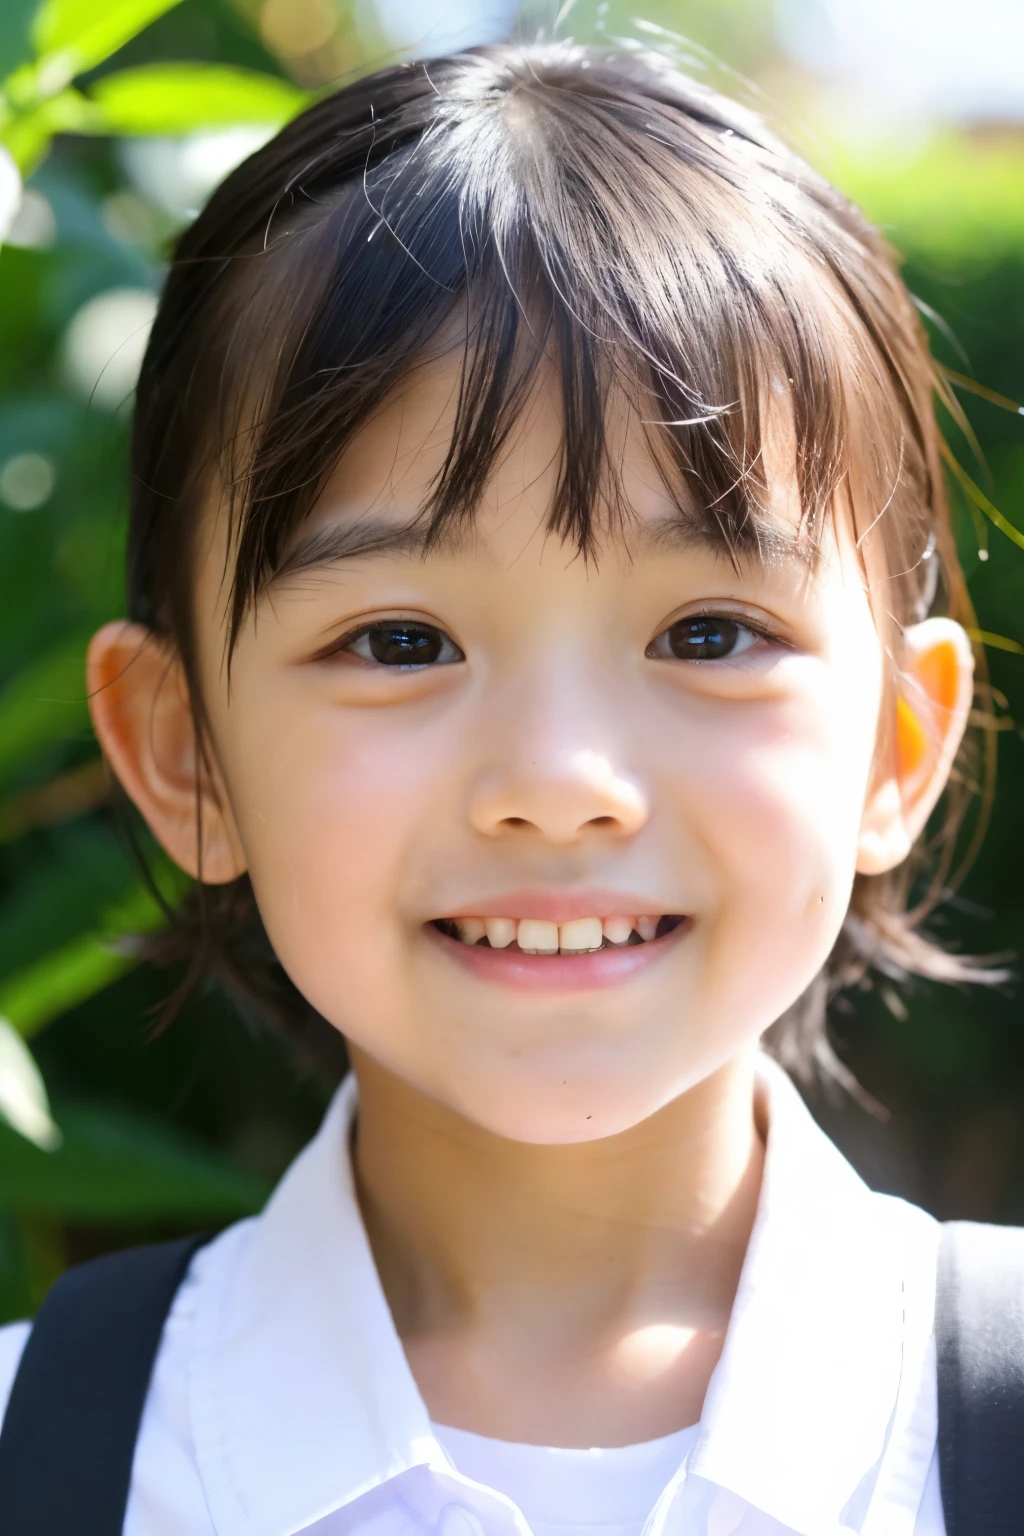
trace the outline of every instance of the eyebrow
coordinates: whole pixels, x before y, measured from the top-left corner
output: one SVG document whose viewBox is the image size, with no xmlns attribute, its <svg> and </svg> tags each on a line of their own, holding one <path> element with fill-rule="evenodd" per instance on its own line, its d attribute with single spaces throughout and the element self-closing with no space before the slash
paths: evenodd
<svg viewBox="0 0 1024 1536">
<path fill-rule="evenodd" d="M 471 518 L 433 533 L 430 519 L 419 512 L 405 522 L 370 513 L 350 522 L 337 522 L 299 532 L 267 584 L 268 588 L 311 571 L 325 570 L 360 558 L 391 556 L 422 557 L 432 548 L 442 549 L 447 555 L 457 554 L 473 541 L 475 531 Z M 728 559 L 767 567 L 797 563 L 805 567 L 812 563 L 807 545 L 799 530 L 769 523 L 758 524 L 749 547 L 731 547 L 714 519 L 706 513 L 680 508 L 651 522 L 634 524 L 634 554 L 702 550 Z"/>
<path fill-rule="evenodd" d="M 814 562 L 814 549 L 803 527 L 793 527 L 763 518 L 754 523 L 746 540 L 730 542 L 722 528 L 708 511 L 681 508 L 644 526 L 638 540 L 638 552 L 703 550 L 739 563 L 767 568 L 796 564 L 808 569 Z"/>
<path fill-rule="evenodd" d="M 271 577 L 268 586 L 311 571 L 323 569 L 360 558 L 388 555 L 422 556 L 437 538 L 432 539 L 429 519 L 418 513 L 409 521 L 401 524 L 382 516 L 364 515 L 351 522 L 334 522 L 316 529 L 301 531 L 291 543 L 284 558 Z M 460 545 L 465 539 L 447 531 L 439 542 L 450 548 L 452 539 Z"/>
</svg>

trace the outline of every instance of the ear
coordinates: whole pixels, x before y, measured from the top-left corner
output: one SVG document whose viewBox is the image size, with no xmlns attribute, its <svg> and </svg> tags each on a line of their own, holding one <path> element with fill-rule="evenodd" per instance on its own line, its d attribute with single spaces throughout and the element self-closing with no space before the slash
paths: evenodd
<svg viewBox="0 0 1024 1536">
<path fill-rule="evenodd" d="M 960 625 L 946 618 L 931 618 L 904 631 L 902 664 L 896 705 L 895 740 L 888 771 L 875 784 L 865 808 L 858 848 L 857 871 L 866 874 L 882 873 L 901 864 L 924 827 L 948 779 L 966 727 L 973 696 L 973 656 L 967 635 Z"/>
<path fill-rule="evenodd" d="M 215 781 L 199 747 L 184 669 L 176 651 L 165 640 L 143 626 L 126 622 L 106 624 L 91 640 L 87 657 L 87 684 L 93 724 L 104 753 L 117 778 L 171 858 L 194 877 L 209 883 L 227 883 L 245 871 L 246 861 L 223 786 Z"/>
</svg>

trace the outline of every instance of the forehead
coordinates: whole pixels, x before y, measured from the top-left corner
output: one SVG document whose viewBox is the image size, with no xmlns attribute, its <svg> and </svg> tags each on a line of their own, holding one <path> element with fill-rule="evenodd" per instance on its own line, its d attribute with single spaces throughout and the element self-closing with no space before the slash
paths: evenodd
<svg viewBox="0 0 1024 1536">
<path fill-rule="evenodd" d="M 308 571 L 370 556 L 468 555 L 492 549 L 510 531 L 519 544 L 560 534 L 551 524 L 552 505 L 566 447 L 556 364 L 543 365 L 477 502 L 438 525 L 428 512 L 432 490 L 450 465 L 453 429 L 463 385 L 460 355 L 448 353 L 417 366 L 350 440 L 313 512 L 290 537 L 270 588 Z M 736 563 L 793 566 L 808 574 L 821 550 L 811 549 L 801 512 L 792 421 L 786 394 L 777 392 L 763 418 L 762 451 L 766 495 L 754 541 L 732 549 L 715 514 L 673 470 L 660 446 L 658 422 L 619 388 L 606 401 L 605 421 L 611 469 L 594 508 L 594 540 L 587 554 L 599 559 L 614 551 L 628 561 L 669 551 L 699 548 Z"/>
</svg>

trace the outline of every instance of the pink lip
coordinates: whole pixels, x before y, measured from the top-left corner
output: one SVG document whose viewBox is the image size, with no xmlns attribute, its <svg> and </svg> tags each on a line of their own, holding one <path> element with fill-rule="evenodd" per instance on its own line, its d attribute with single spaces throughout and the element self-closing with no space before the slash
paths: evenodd
<svg viewBox="0 0 1024 1536">
<path fill-rule="evenodd" d="M 527 918 L 561 923 L 584 917 L 605 917 L 617 915 L 661 915 L 680 912 L 680 908 L 652 902 L 652 898 L 608 889 L 593 889 L 577 891 L 532 891 L 527 889 L 507 893 L 493 899 L 479 901 L 473 900 L 447 913 L 436 914 L 439 919 L 465 916 Z"/>
<path fill-rule="evenodd" d="M 444 953 L 479 979 L 515 990 L 562 993 L 595 990 L 626 982 L 664 957 L 668 950 L 692 928 L 692 921 L 684 918 L 675 929 L 659 938 L 642 944 L 608 948 L 574 956 L 525 954 L 514 948 L 493 948 L 483 945 L 468 945 L 443 933 L 431 923 L 424 930 L 429 938 L 443 948 Z M 598 915 L 591 912 L 579 915 Z"/>
</svg>

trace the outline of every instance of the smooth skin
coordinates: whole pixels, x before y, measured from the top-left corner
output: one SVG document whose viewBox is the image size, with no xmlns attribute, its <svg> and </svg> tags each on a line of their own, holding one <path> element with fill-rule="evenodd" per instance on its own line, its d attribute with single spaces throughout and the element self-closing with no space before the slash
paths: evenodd
<svg viewBox="0 0 1024 1536">
<path fill-rule="evenodd" d="M 274 950 L 301 991 L 348 1039 L 361 1095 L 355 1156 L 362 1204 L 385 1292 L 419 1387 L 435 1420 L 511 1440 L 572 1446 L 632 1444 L 696 1421 L 723 1339 L 756 1209 L 766 1128 L 754 1078 L 758 1037 L 806 988 L 828 957 L 847 909 L 854 873 L 889 870 L 904 859 L 944 787 L 973 696 L 971 646 L 956 623 L 933 618 L 903 633 L 896 676 L 842 512 L 814 570 L 799 553 L 792 442 L 780 417 L 765 447 L 778 549 L 767 563 L 734 565 L 680 522 L 633 416 L 618 408 L 625 489 L 634 515 L 587 561 L 544 530 L 560 451 L 557 395 L 544 379 L 470 527 L 426 556 L 410 544 L 342 557 L 358 532 L 398 533 L 413 520 L 447 448 L 457 364 L 443 359 L 419 370 L 353 441 L 290 559 L 243 627 L 228 679 L 225 663 L 225 521 L 210 507 L 197 560 L 196 616 L 209 771 L 198 753 L 182 668 L 167 645 L 135 624 L 107 624 L 89 650 L 89 684 L 96 730 L 112 767 L 170 856 L 197 875 L 196 776 L 200 779 L 203 878 L 225 882 L 248 870 Z M 569 916 L 594 893 L 599 911 L 685 915 L 688 921 L 624 979 L 525 989 L 466 964 L 434 920 L 543 902 Z M 435 661 L 412 670 L 373 661 L 365 626 L 402 619 L 439 631 Z M 675 658 L 667 639 L 676 623 L 706 616 L 738 625 L 733 653 L 701 662 Z M 878 730 L 889 710 L 899 710 L 896 732 Z"/>
</svg>

